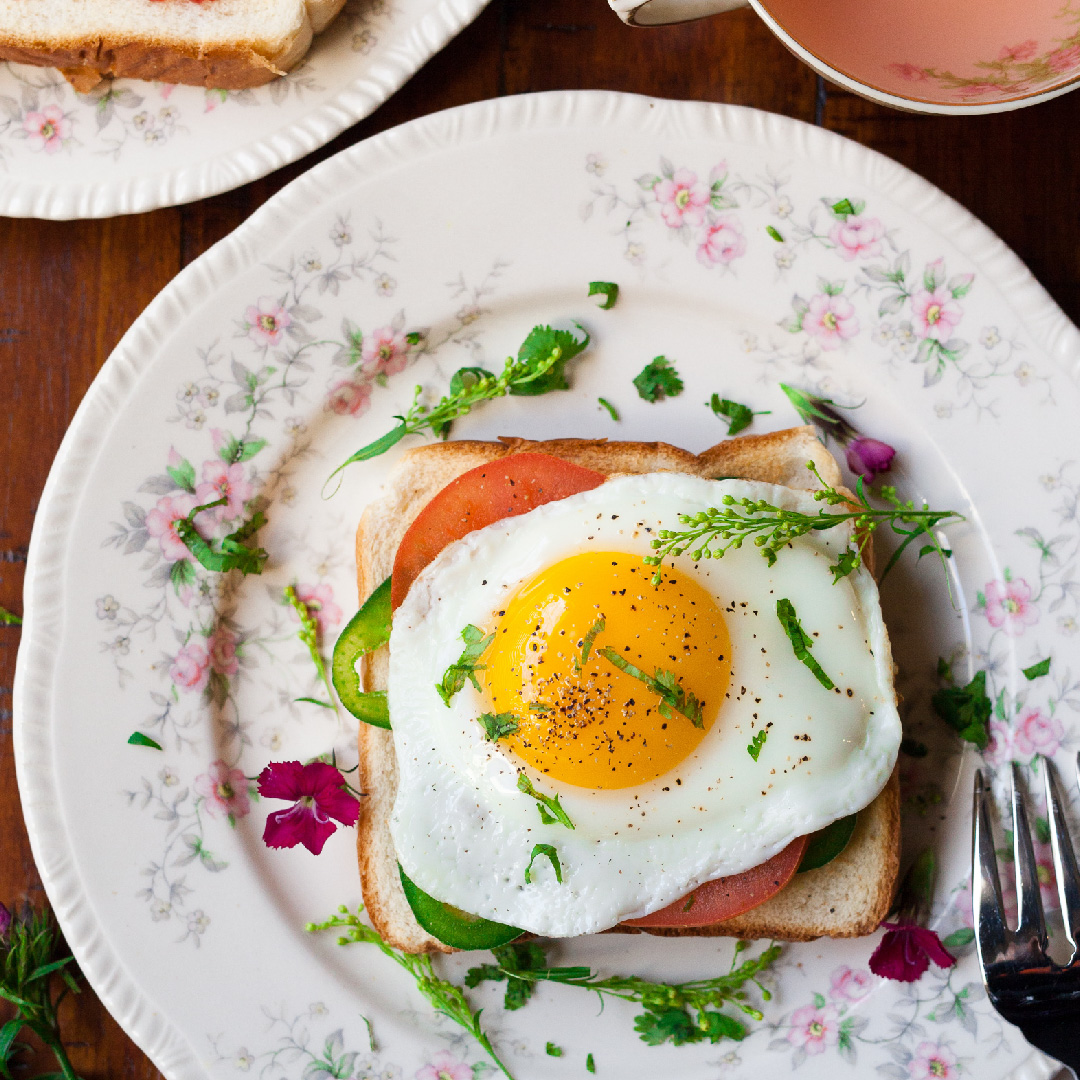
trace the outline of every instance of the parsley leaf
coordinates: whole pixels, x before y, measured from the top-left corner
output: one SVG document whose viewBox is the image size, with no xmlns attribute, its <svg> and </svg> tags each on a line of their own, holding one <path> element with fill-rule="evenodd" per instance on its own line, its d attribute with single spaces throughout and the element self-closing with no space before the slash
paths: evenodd
<svg viewBox="0 0 1080 1080">
<path fill-rule="evenodd" d="M 556 879 L 559 884 L 563 883 L 562 871 L 557 851 L 554 846 L 544 843 L 539 843 L 533 846 L 530 860 L 524 874 L 525 884 L 532 884 L 531 872 L 533 863 L 539 855 L 548 858 L 555 871 Z"/>
<path fill-rule="evenodd" d="M 596 1074 L 596 1068 L 593 1055 L 591 1052 L 587 1054 L 585 1066 L 587 1071 L 592 1074 Z"/>
<path fill-rule="evenodd" d="M 523 371 L 509 382 L 509 394 L 517 396 L 536 396 L 555 390 L 569 390 L 569 384 L 565 372 L 566 363 L 584 350 L 590 341 L 589 337 L 582 329 L 583 339 L 579 339 L 570 331 L 553 329 L 549 326 L 539 325 L 532 329 L 518 350 L 517 365 Z M 550 357 L 555 357 L 554 362 L 549 363 Z"/>
<path fill-rule="evenodd" d="M 648 690 L 661 698 L 659 713 L 666 718 L 671 719 L 673 709 L 691 721 L 694 726 L 700 728 L 704 727 L 702 712 L 703 702 L 698 700 L 694 694 L 681 686 L 676 675 L 672 672 L 657 668 L 653 677 L 628 661 L 613 649 L 605 647 L 598 650 L 598 653 L 608 659 L 614 666 L 644 683 Z"/>
<path fill-rule="evenodd" d="M 617 409 L 610 401 L 603 397 L 599 397 L 598 400 L 599 403 L 609 414 L 614 422 L 620 422 L 620 415 Z"/>
<path fill-rule="evenodd" d="M 200 512 L 227 504 L 227 499 L 223 498 L 213 502 L 194 507 L 187 516 L 175 522 L 175 529 L 178 537 L 204 568 L 212 572 L 224 572 L 235 569 L 240 570 L 243 575 L 260 574 L 268 556 L 265 550 L 244 543 L 264 525 L 267 519 L 261 511 L 257 512 L 236 530 L 219 541 L 207 541 L 198 533 L 193 520 Z"/>
<path fill-rule="evenodd" d="M 514 734 L 519 729 L 519 722 L 513 713 L 501 713 L 495 714 L 486 711 L 478 717 L 478 721 L 484 729 L 487 741 L 497 741 L 501 738 Z"/>
<path fill-rule="evenodd" d="M 142 746 L 159 750 L 163 750 L 163 746 L 154 739 L 137 730 L 129 736 L 127 743 L 133 745 Z"/>
<path fill-rule="evenodd" d="M 607 310 L 614 306 L 619 296 L 619 288 L 618 283 L 598 281 L 589 282 L 588 296 L 601 295 L 605 298 L 598 306 L 602 309 Z"/>
<path fill-rule="evenodd" d="M 752 741 L 747 747 L 748 752 L 752 759 L 757 763 L 761 750 L 765 743 L 768 735 L 767 730 L 762 729 L 758 731 L 753 737 Z"/>
<path fill-rule="evenodd" d="M 792 646 L 795 656 L 811 671 L 822 686 L 829 691 L 836 686 L 809 651 L 813 646 L 813 640 L 803 629 L 794 608 L 789 599 L 784 598 L 777 601 L 776 614 Z"/>
<path fill-rule="evenodd" d="M 646 401 L 653 403 L 663 398 L 679 396 L 685 386 L 669 360 L 662 355 L 655 358 L 632 380 L 640 397 Z"/>
<path fill-rule="evenodd" d="M 1022 669 L 1025 678 L 1030 681 L 1045 675 L 1049 673 L 1052 658 L 1048 657 L 1041 661 L 1027 668 Z"/>
<path fill-rule="evenodd" d="M 518 790 L 536 799 L 539 812 L 543 824 L 550 824 L 559 823 L 572 830 L 576 828 L 566 812 L 561 806 L 560 799 L 557 794 L 553 797 L 545 795 L 536 790 L 526 773 L 522 771 L 518 776 L 517 786 Z"/>
<path fill-rule="evenodd" d="M 783 237 L 775 227 L 769 224 L 766 228 L 767 234 L 774 240 L 779 243 L 784 243 Z"/>
<path fill-rule="evenodd" d="M 546 1043 L 545 1051 L 548 1056 L 556 1057 L 560 1057 L 564 1054 L 562 1048 L 550 1041 Z"/>
<path fill-rule="evenodd" d="M 435 685 L 437 692 L 448 707 L 453 696 L 464 687 L 466 680 L 470 681 L 477 691 L 481 689 L 475 675 L 476 671 L 484 669 L 485 665 L 478 665 L 476 662 L 494 639 L 494 633 L 485 636 L 481 629 L 472 624 L 468 624 L 460 635 L 465 644 L 465 648 L 456 662 L 447 668 L 440 683 Z"/>
<path fill-rule="evenodd" d="M 726 398 L 721 399 L 715 392 L 711 397 L 709 406 L 715 415 L 725 417 L 728 421 L 728 435 L 735 435 L 749 427 L 755 415 L 771 414 L 771 410 L 755 412 L 745 405 Z"/>
<path fill-rule="evenodd" d="M 989 741 L 988 723 L 992 713 L 993 704 L 986 692 L 986 671 L 978 671 L 970 683 L 963 687 L 952 686 L 942 687 L 933 695 L 931 703 L 935 713 L 957 732 L 961 738 L 974 744 L 981 750 L 985 749 Z"/>
<path fill-rule="evenodd" d="M 466 974 L 464 981 L 467 987 L 473 988 L 485 981 L 506 981 L 507 985 L 504 997 L 504 1008 L 511 1012 L 523 1007 L 535 991 L 537 983 L 527 979 L 513 977 L 520 972 L 542 971 L 546 966 L 546 957 L 543 947 L 534 941 L 512 943 L 492 949 L 496 964 L 486 964 L 471 968 Z"/>
</svg>

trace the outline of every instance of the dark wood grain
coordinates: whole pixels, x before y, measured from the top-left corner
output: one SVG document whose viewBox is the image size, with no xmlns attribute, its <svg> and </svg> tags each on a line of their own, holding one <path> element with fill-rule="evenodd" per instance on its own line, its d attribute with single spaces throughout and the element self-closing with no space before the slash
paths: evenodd
<svg viewBox="0 0 1080 1080">
<path fill-rule="evenodd" d="M 978 215 L 1015 250 L 1073 319 L 1080 319 L 1080 217 L 1075 206 L 1080 174 L 1080 92 L 1033 109 L 981 118 L 932 118 L 894 112 L 825 85 L 782 48 L 749 10 L 674 28 L 631 31 L 616 20 L 603 0 L 494 0 L 484 13 L 380 110 L 311 157 L 257 183 L 197 204 L 108 221 L 53 223 L 0 219 L 0 456 L 0 604 L 19 612 L 23 570 L 33 519 L 52 458 L 86 388 L 125 330 L 173 276 L 310 165 L 367 136 L 433 111 L 504 94 L 568 88 L 614 89 L 667 97 L 731 102 L 776 111 L 830 128 L 877 149 L 924 175 Z M 22 822 L 12 760 L 10 696 L 19 630 L 0 627 L 0 900 L 43 899 Z M 65 1007 L 63 1019 L 75 1066 L 86 1080 L 159 1077 L 88 989 Z M 47 1067 L 43 1054 L 33 1065 Z"/>
</svg>

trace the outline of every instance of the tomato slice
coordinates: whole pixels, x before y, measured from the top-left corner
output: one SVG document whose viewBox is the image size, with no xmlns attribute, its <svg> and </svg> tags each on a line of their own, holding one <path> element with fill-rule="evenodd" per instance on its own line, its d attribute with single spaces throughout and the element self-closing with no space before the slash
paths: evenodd
<svg viewBox="0 0 1080 1080">
<path fill-rule="evenodd" d="M 521 453 L 509 455 L 464 473 L 441 490 L 424 508 L 407 531 L 398 548 L 392 573 L 391 604 L 394 610 L 401 604 L 416 577 L 446 546 L 471 532 L 506 518 L 525 513 L 541 505 L 598 487 L 606 479 L 604 475 L 549 455 L 537 453 Z"/>
<path fill-rule="evenodd" d="M 671 905 L 638 919 L 624 920 L 623 925 L 633 927 L 688 927 L 709 926 L 744 913 L 760 905 L 787 885 L 796 872 L 804 853 L 809 837 L 803 836 L 795 840 L 770 860 L 743 873 L 707 882 Z"/>
</svg>

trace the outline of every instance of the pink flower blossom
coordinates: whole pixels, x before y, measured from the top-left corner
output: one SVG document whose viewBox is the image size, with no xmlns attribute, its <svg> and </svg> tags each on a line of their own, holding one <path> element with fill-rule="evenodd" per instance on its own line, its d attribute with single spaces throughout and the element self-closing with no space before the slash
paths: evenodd
<svg viewBox="0 0 1080 1080">
<path fill-rule="evenodd" d="M 810 1055 L 821 1053 L 829 1046 L 837 1042 L 839 1033 L 838 1014 L 836 1009 L 830 1005 L 819 1008 L 809 1005 L 796 1010 L 792 1015 L 787 1037 L 789 1042 L 796 1046 L 801 1047 Z"/>
<path fill-rule="evenodd" d="M 358 383 L 346 378 L 334 384 L 331 388 L 327 400 L 327 409 L 339 415 L 362 416 L 370 406 L 370 402 L 372 390 L 370 383 Z"/>
<path fill-rule="evenodd" d="M 927 70 L 914 64 L 906 62 L 903 63 L 897 62 L 888 64 L 888 69 L 895 74 L 908 81 L 919 82 L 923 82 L 927 80 L 928 76 Z"/>
<path fill-rule="evenodd" d="M 391 375 L 401 372 L 407 365 L 409 345 L 404 333 L 389 326 L 375 330 L 364 338 L 361 351 L 364 372 L 369 376 L 378 374 Z"/>
<path fill-rule="evenodd" d="M 9 909 L 2 903 L 0 903 L 0 944 L 6 940 L 13 918 Z"/>
<path fill-rule="evenodd" d="M 889 470 L 896 451 L 888 444 L 870 437 L 858 436 L 846 446 L 846 459 L 849 469 L 854 473 L 861 476 L 866 482 L 870 482 L 878 474 Z"/>
<path fill-rule="evenodd" d="M 846 220 L 837 222 L 830 231 L 830 238 L 835 245 L 839 254 L 848 262 L 860 257 L 866 258 L 879 255 L 882 249 L 881 240 L 885 233 L 885 227 L 879 219 L 851 215 Z"/>
<path fill-rule="evenodd" d="M 1062 723 L 1055 717 L 1046 716 L 1039 708 L 1029 707 L 1022 711 L 1016 725 L 1013 737 L 1013 745 L 1017 754 L 1029 758 L 1037 754 L 1052 756 L 1059 750 L 1064 731 Z"/>
<path fill-rule="evenodd" d="M 176 530 L 176 522 L 185 518 L 197 504 L 193 497 L 186 494 L 162 497 L 153 509 L 148 512 L 145 519 L 145 524 L 148 534 L 158 541 L 162 555 L 167 561 L 175 562 L 190 558 L 190 552 L 184 544 Z"/>
<path fill-rule="evenodd" d="M 254 486 L 245 479 L 243 465 L 239 463 L 228 464 L 219 458 L 205 460 L 202 469 L 203 482 L 197 486 L 195 495 L 198 505 L 204 505 L 226 498 L 226 504 L 207 512 L 220 521 L 231 521 L 243 516 L 245 502 L 254 496 Z"/>
<path fill-rule="evenodd" d="M 274 346 L 279 344 L 287 328 L 292 324 L 292 317 L 282 305 L 269 297 L 261 297 L 256 305 L 249 306 L 245 313 L 245 320 L 248 337 L 260 346 Z"/>
<path fill-rule="evenodd" d="M 1046 58 L 1049 67 L 1057 74 L 1068 72 L 1080 65 L 1080 43 L 1071 46 L 1059 48 L 1049 53 Z"/>
<path fill-rule="evenodd" d="M 1038 42 L 1033 39 L 1029 39 L 1017 45 L 1002 48 L 999 54 L 999 60 L 1007 62 L 1022 62 L 1030 59 L 1035 56 L 1038 50 Z"/>
<path fill-rule="evenodd" d="M 956 1058 L 952 1051 L 942 1045 L 924 1041 L 918 1045 L 912 1058 L 908 1063 L 908 1069 L 911 1080 L 948 1080 L 959 1075 Z"/>
<path fill-rule="evenodd" d="M 62 149 L 63 141 L 71 136 L 71 122 L 64 117 L 63 109 L 56 105 L 48 105 L 42 110 L 28 112 L 23 121 L 23 129 L 27 133 L 29 146 L 36 151 L 44 150 L 48 154 L 54 154 Z"/>
<path fill-rule="evenodd" d="M 947 339 L 953 329 L 961 320 L 963 312 L 960 306 L 946 287 L 942 285 L 931 291 L 920 289 L 911 298 L 911 306 L 918 335 L 923 338 L 930 338 L 940 341 Z"/>
<path fill-rule="evenodd" d="M 251 809 L 246 778 L 241 770 L 228 766 L 223 760 L 219 759 L 210 766 L 208 773 L 197 776 L 193 785 L 196 793 L 204 798 L 207 811 L 214 816 L 224 815 L 232 819 L 238 819 L 247 815 Z"/>
<path fill-rule="evenodd" d="M 832 973 L 830 980 L 830 996 L 837 1000 L 856 1002 L 862 999 L 871 991 L 873 984 L 870 974 L 866 971 L 853 969 L 845 965 L 838 968 Z"/>
<path fill-rule="evenodd" d="M 356 825 L 359 809 L 359 801 L 345 786 L 344 778 L 338 769 L 324 762 L 316 761 L 303 765 L 298 761 L 270 763 L 258 777 L 258 793 L 265 798 L 293 801 L 293 806 L 273 813 L 267 819 L 263 837 L 265 845 L 274 848 L 293 847 L 300 843 L 315 855 L 320 853 L 326 841 L 337 829 L 334 820 L 346 825 Z"/>
<path fill-rule="evenodd" d="M 707 227 L 702 240 L 697 250 L 698 261 L 710 268 L 719 264 L 728 265 L 735 259 L 745 254 L 747 247 L 747 241 L 738 220 L 731 215 L 719 215 Z"/>
<path fill-rule="evenodd" d="M 474 1074 L 471 1066 L 457 1059 L 447 1051 L 441 1051 L 432 1058 L 431 1062 L 418 1070 L 415 1075 L 416 1080 L 472 1080 Z"/>
<path fill-rule="evenodd" d="M 984 761 L 990 766 L 997 768 L 1013 759 L 1013 738 L 1012 731 L 1006 723 L 998 720 L 991 720 L 988 724 L 989 741 L 982 753 Z"/>
<path fill-rule="evenodd" d="M 318 585 L 297 585 L 295 590 L 297 596 L 305 605 L 317 624 L 319 636 L 325 636 L 342 621 L 342 610 L 335 602 L 332 586 L 326 582 Z M 299 621 L 299 615 L 290 607 L 293 618 Z"/>
<path fill-rule="evenodd" d="M 171 680 L 179 689 L 189 692 L 203 690 L 208 680 L 210 659 L 206 649 L 200 641 L 192 639 L 182 646 L 171 663 L 169 673 Z"/>
<path fill-rule="evenodd" d="M 1038 622 L 1039 612 L 1031 598 L 1031 589 L 1023 578 L 1017 578 L 1009 581 L 991 581 L 985 586 L 986 616 L 991 626 L 1003 629 L 1008 636 L 1015 637 L 1022 636 L 1026 627 Z"/>
<path fill-rule="evenodd" d="M 873 973 L 882 977 L 903 982 L 916 982 L 927 970 L 931 961 L 938 967 L 947 968 L 955 964 L 955 960 L 945 949 L 936 933 L 914 923 L 904 921 L 896 923 L 883 922 L 881 926 L 887 931 L 871 956 L 869 966 Z"/>
<path fill-rule="evenodd" d="M 235 634 L 224 625 L 218 625 L 207 641 L 210 667 L 216 673 L 221 675 L 230 676 L 237 674 L 239 667 L 239 661 L 236 654 L 237 639 Z"/>
<path fill-rule="evenodd" d="M 808 309 L 803 318 L 803 329 L 818 340 L 822 348 L 829 351 L 836 349 L 842 342 L 855 336 L 859 330 L 859 323 L 852 303 L 841 295 L 817 294 L 810 300 Z"/>
<path fill-rule="evenodd" d="M 954 895 L 953 904 L 964 926 L 970 929 L 974 929 L 973 900 L 972 886 L 970 880 Z"/>
<path fill-rule="evenodd" d="M 675 171 L 671 179 L 662 179 L 653 189 L 657 200 L 661 207 L 661 214 L 666 224 L 672 228 L 679 228 L 684 225 L 697 226 L 702 224 L 711 198 L 709 187 L 703 183 L 698 183 L 697 174 L 683 167 Z"/>
</svg>

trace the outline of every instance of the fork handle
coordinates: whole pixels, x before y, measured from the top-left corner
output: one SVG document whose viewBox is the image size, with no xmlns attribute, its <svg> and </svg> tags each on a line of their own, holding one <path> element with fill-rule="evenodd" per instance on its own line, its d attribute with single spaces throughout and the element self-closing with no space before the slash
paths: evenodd
<svg viewBox="0 0 1080 1080">
<path fill-rule="evenodd" d="M 1066 1015 L 1042 1019 L 1024 1019 L 1021 1028 L 1024 1035 L 1030 1043 L 1045 1053 L 1067 1066 L 1075 1077 L 1080 1066 L 1080 1011 L 1075 1015 Z"/>
</svg>

